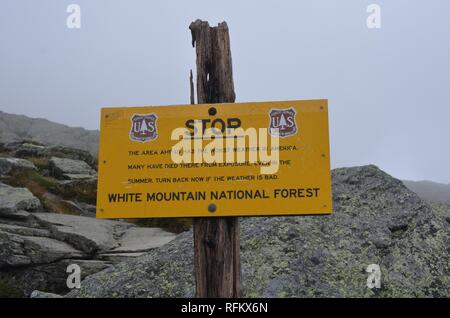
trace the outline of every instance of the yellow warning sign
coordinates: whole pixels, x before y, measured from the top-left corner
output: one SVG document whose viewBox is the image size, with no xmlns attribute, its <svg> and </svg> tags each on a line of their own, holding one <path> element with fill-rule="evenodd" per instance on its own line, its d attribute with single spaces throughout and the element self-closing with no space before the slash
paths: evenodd
<svg viewBox="0 0 450 318">
<path fill-rule="evenodd" d="M 102 108 L 101 116 L 98 192 L 97 197 L 97 218 L 201 217 L 271 215 L 330 214 L 332 209 L 328 117 L 328 100 L 310 100 L 306 101 L 291 101 L 146 107 Z"/>
</svg>

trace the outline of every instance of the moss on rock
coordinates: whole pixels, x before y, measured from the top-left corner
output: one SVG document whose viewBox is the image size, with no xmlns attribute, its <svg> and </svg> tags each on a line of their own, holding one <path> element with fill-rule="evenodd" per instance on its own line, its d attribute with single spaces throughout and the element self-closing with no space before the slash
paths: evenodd
<svg viewBox="0 0 450 318">
<path fill-rule="evenodd" d="M 24 296 L 23 292 L 19 289 L 11 285 L 6 281 L 4 279 L 0 278 L 0 298 L 23 298 Z"/>
</svg>

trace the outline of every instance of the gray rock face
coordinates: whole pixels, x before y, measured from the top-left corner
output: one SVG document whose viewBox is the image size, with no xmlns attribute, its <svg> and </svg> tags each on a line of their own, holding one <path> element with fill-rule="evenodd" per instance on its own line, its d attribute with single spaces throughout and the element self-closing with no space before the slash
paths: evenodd
<svg viewBox="0 0 450 318">
<path fill-rule="evenodd" d="M 61 293 L 68 290 L 66 286 L 66 282 L 68 274 L 67 269 L 69 265 L 76 264 L 80 266 L 82 279 L 106 268 L 111 265 L 111 263 L 95 260 L 65 259 L 56 262 L 40 264 L 30 267 L 22 267 L 10 268 L 7 270 L 7 274 L 10 278 L 9 283 L 15 286 L 22 286 L 26 295 L 30 295 L 35 290 L 51 291 L 55 293 Z"/>
<path fill-rule="evenodd" d="M 17 188 L 13 187 L 0 183 L 0 216 L 14 214 L 19 211 L 23 210 L 28 211 L 33 211 L 37 210 L 42 207 L 40 202 L 28 189 L 24 188 Z"/>
<path fill-rule="evenodd" d="M 68 200 L 64 200 L 63 202 L 71 207 L 76 211 L 82 216 L 86 216 L 95 218 L 96 214 L 96 206 L 92 205 L 82 202 L 75 202 Z"/>
<path fill-rule="evenodd" d="M 168 242 L 176 236 L 158 229 L 146 228 L 139 228 L 132 224 L 123 222 L 97 219 L 87 217 L 49 213 L 32 213 L 18 218 L 0 218 L 0 275 L 14 286 L 19 286 L 28 296 L 34 289 L 50 292 L 63 293 L 68 291 L 66 284 L 67 274 L 66 269 L 69 264 L 78 264 L 82 271 L 82 278 L 102 270 L 120 261 L 131 259 Z"/>
<path fill-rule="evenodd" d="M 26 236 L 43 237 L 51 237 L 51 233 L 48 230 L 44 229 L 37 228 L 24 226 L 21 225 L 11 224 L 0 223 L 0 231 L 18 235 Z"/>
<path fill-rule="evenodd" d="M 96 172 L 85 162 L 80 160 L 76 160 L 64 158 L 52 157 L 49 162 L 51 170 L 54 176 L 60 179 L 87 179 L 92 178 L 96 176 Z"/>
<path fill-rule="evenodd" d="M 449 223 L 446 219 L 450 211 L 437 213 L 401 183 L 373 166 L 363 167 L 337 169 L 333 171 L 333 193 L 334 215 L 328 216 L 259 217 L 241 219 L 241 240 L 242 286 L 244 296 L 283 297 L 450 297 Z M 172 242 L 130 261 L 125 261 L 87 278 L 81 283 L 81 289 L 70 292 L 67 297 L 189 297 L 194 295 L 193 258 L 193 244 L 192 231 L 177 236 Z M 371 289 L 366 286 L 368 275 L 366 269 L 369 264 L 379 264 L 382 274 L 381 289 Z"/>
<path fill-rule="evenodd" d="M 85 162 L 92 166 L 94 165 L 96 160 L 95 159 L 92 155 L 92 154 L 85 150 L 68 147 L 60 146 L 53 146 L 46 148 L 46 149 L 44 153 L 46 156 L 53 157 L 59 157 L 71 159 L 76 160 L 80 160 Z"/>
<path fill-rule="evenodd" d="M 82 200 L 84 195 L 93 193 L 95 195 L 97 187 L 97 179 L 91 176 L 91 178 L 87 179 L 65 180 L 60 180 L 58 183 L 58 192 L 63 196 L 69 198 L 73 200 Z M 88 202 L 94 203 L 92 199 L 87 201 Z M 84 209 L 89 207 L 80 207 L 80 208 Z"/>
<path fill-rule="evenodd" d="M 13 143 L 6 145 L 6 148 L 9 148 L 10 150 L 14 150 L 15 156 L 20 157 L 40 157 L 45 155 L 46 151 L 47 148 L 45 146 L 37 144 L 26 142 L 16 142 L 18 143 Z"/>
<path fill-rule="evenodd" d="M 161 246 L 169 242 L 175 238 L 175 235 L 167 232 L 158 228 L 142 228 L 134 227 L 128 229 L 121 237 L 119 241 L 119 246 L 110 251 L 115 253 L 119 252 L 124 253 L 134 253 L 147 251 Z M 152 237 L 153 239 L 149 241 L 148 237 Z"/>
<path fill-rule="evenodd" d="M 98 257 L 99 259 L 112 262 L 114 263 L 118 263 L 124 261 L 133 259 L 144 254 L 144 252 L 139 252 L 135 253 L 111 253 L 99 254 Z"/>
<path fill-rule="evenodd" d="M 0 157 L 0 175 L 7 175 L 13 172 L 18 171 L 22 171 L 27 169 L 36 170 L 36 169 L 35 165 L 31 162 L 27 160 L 18 158 L 6 158 Z"/>
<path fill-rule="evenodd" d="M 80 216 L 66 215 L 62 215 L 50 213 L 34 213 L 33 216 L 38 222 L 51 231 L 53 237 L 68 243 L 89 254 L 98 253 L 131 253 L 148 251 L 161 246 L 169 242 L 176 236 L 158 228 L 139 228 L 132 224 L 118 221 L 99 219 L 94 219 Z"/>
<path fill-rule="evenodd" d="M 129 223 L 114 221 L 88 218 L 80 216 L 66 215 L 62 215 L 51 213 L 36 213 L 32 216 L 37 219 L 40 223 L 51 231 L 54 237 L 62 241 L 68 242 L 79 249 L 89 254 L 92 254 L 98 251 L 103 252 L 111 250 L 120 246 L 119 238 L 125 234 L 126 230 L 130 229 L 133 225 Z"/>
<path fill-rule="evenodd" d="M 64 158 L 83 161 L 87 163 L 91 166 L 94 166 L 96 164 L 96 160 L 93 155 L 89 152 L 85 150 L 64 146 L 47 145 L 38 143 L 31 141 L 23 140 L 12 142 L 2 143 L 2 140 L 0 138 L 0 149 L 2 148 L 8 152 L 15 157 L 23 158 L 30 157 L 46 157 L 48 158 L 53 157 Z"/>
<path fill-rule="evenodd" d="M 17 267 L 25 265 L 51 263 L 65 258 L 82 257 L 84 254 L 65 243 L 48 237 L 22 236 L 6 232 L 0 232 L 0 268 L 11 267 Z"/>
</svg>

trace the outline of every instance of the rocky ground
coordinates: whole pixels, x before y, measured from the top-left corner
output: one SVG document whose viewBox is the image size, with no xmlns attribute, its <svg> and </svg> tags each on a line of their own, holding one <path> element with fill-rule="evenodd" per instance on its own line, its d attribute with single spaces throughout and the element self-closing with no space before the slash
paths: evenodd
<svg viewBox="0 0 450 318">
<path fill-rule="evenodd" d="M 242 287 L 244 296 L 251 297 L 450 297 L 449 275 L 450 271 L 450 207 L 441 205 L 436 210 L 404 186 L 402 182 L 388 175 L 374 166 L 336 169 L 332 172 L 334 212 L 332 216 L 263 217 L 241 218 Z M 71 291 L 66 297 L 190 297 L 194 295 L 192 231 L 178 235 L 172 242 L 132 260 L 123 262 L 88 277 L 82 282 L 81 289 Z M 369 264 L 379 264 L 382 274 L 381 289 L 369 289 L 366 284 L 368 275 L 366 269 Z"/>
<path fill-rule="evenodd" d="M 68 264 L 80 264 L 83 280 L 80 288 L 67 293 L 66 297 L 187 297 L 194 295 L 192 230 L 176 236 L 158 228 L 140 227 L 125 221 L 98 220 L 94 218 L 97 176 L 95 159 L 89 152 L 61 146 L 47 146 L 34 142 L 19 141 L 0 145 L 0 295 L 44 297 L 55 297 L 35 290 L 64 295 L 69 291 L 66 286 Z M 266 217 L 241 218 L 242 286 L 245 297 L 449 297 L 450 207 L 445 204 L 428 203 L 406 188 L 401 181 L 393 178 L 374 166 L 336 169 L 332 171 L 334 215 L 328 216 Z M 378 264 L 383 272 L 381 289 L 369 289 L 366 285 L 368 274 L 365 270 L 369 264 Z M 154 219 L 147 224 L 154 225 Z"/>
<path fill-rule="evenodd" d="M 81 265 L 83 278 L 119 262 L 139 256 L 172 240 L 176 236 L 158 228 L 144 228 L 125 222 L 95 219 L 95 202 L 97 178 L 96 161 L 87 151 L 58 146 L 49 147 L 33 142 L 17 142 L 0 145 L 0 297 L 4 290 L 15 291 L 14 295 L 30 295 L 33 290 L 37 289 L 55 293 L 63 293 L 68 291 L 66 284 L 67 275 L 66 270 L 69 263 Z"/>
</svg>

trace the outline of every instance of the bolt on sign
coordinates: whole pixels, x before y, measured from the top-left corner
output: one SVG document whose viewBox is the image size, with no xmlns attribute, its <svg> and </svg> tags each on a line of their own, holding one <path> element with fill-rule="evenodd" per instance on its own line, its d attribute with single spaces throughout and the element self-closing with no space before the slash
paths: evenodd
<svg viewBox="0 0 450 318">
<path fill-rule="evenodd" d="M 102 218 L 202 217 L 227 216 L 291 215 L 328 214 L 332 212 L 328 117 L 328 100 L 309 100 L 305 101 L 291 101 L 146 107 L 103 108 L 101 112 L 97 217 Z"/>
</svg>

